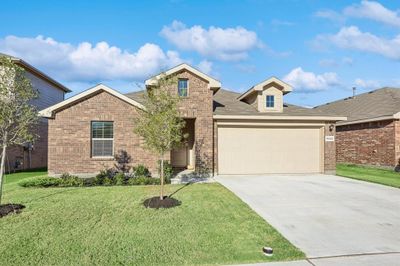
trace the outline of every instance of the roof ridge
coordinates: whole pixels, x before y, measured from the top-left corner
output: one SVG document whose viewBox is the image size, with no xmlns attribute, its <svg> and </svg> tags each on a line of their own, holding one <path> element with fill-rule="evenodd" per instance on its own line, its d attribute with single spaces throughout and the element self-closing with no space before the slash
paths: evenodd
<svg viewBox="0 0 400 266">
<path fill-rule="evenodd" d="M 384 86 L 386 87 L 383 87 L 369 91 L 364 92 L 359 94 L 357 94 L 354 96 L 356 97 L 350 96 L 344 98 L 329 102 L 323 103 L 325 104 L 318 105 L 314 107 L 313 108 L 313 109 L 316 108 L 329 105 L 340 102 L 350 99 L 356 99 L 361 96 L 364 96 L 369 94 L 378 92 L 383 91 L 389 89 L 391 89 L 400 90 L 400 88 L 392 87 Z"/>
</svg>

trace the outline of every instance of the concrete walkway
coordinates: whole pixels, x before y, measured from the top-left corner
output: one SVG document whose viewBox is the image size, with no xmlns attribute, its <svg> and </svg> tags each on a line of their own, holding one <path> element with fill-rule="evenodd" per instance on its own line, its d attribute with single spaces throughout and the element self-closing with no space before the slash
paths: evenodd
<svg viewBox="0 0 400 266">
<path fill-rule="evenodd" d="M 292 243 L 306 253 L 309 261 L 296 262 L 287 265 L 328 265 L 400 265 L 400 189 L 329 175 L 272 175 L 270 176 L 217 176 L 217 180 L 232 191 L 287 238 Z M 283 266 L 287 264 L 275 264 Z"/>
<path fill-rule="evenodd" d="M 262 263 L 241 265 L 242 266 L 381 266 L 400 266 L 400 253 L 396 254 L 382 254 L 372 255 L 350 256 L 340 257 L 324 258 L 303 260 L 299 261 L 281 262 Z"/>
</svg>

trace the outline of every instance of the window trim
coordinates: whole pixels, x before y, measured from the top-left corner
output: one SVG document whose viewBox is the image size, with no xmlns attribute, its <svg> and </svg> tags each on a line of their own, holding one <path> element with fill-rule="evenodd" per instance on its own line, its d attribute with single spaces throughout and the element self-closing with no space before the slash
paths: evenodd
<svg viewBox="0 0 400 266">
<path fill-rule="evenodd" d="M 179 98 L 180 97 L 185 98 L 189 97 L 189 79 L 187 78 L 178 78 L 178 87 L 177 89 Z M 180 80 L 185 80 L 187 82 L 187 86 L 186 90 L 187 92 L 186 91 L 186 96 L 181 96 L 180 94 L 179 81 L 182 81 Z"/>
<path fill-rule="evenodd" d="M 107 159 L 114 158 L 114 121 L 108 121 L 92 120 L 90 123 L 90 143 L 91 147 L 90 152 L 90 157 L 94 159 Z M 106 123 L 112 123 L 113 127 L 113 138 L 93 138 L 93 123 L 97 123 L 95 122 Z M 93 150 L 94 146 L 93 144 L 95 140 L 111 140 L 112 142 L 112 155 L 102 156 L 97 156 L 93 155 Z"/>
<path fill-rule="evenodd" d="M 266 95 L 265 100 L 265 107 L 268 108 L 275 108 L 275 95 Z M 269 96 L 270 97 L 272 97 L 272 106 L 268 106 L 271 101 L 268 101 Z"/>
</svg>

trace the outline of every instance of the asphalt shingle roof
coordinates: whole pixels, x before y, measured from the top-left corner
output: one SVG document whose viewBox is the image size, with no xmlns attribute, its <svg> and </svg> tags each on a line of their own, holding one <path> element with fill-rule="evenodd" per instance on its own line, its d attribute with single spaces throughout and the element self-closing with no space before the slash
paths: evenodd
<svg viewBox="0 0 400 266">
<path fill-rule="evenodd" d="M 257 115 L 261 116 L 265 115 L 272 116 L 270 115 L 277 116 L 335 116 L 333 115 L 327 115 L 327 113 L 319 110 L 301 107 L 296 105 L 284 104 L 283 112 L 279 113 L 264 113 L 258 112 L 255 106 L 248 104 L 237 99 L 241 94 L 236 92 L 231 91 L 224 89 L 219 89 L 213 96 L 214 101 L 213 105 L 214 115 Z M 138 102 L 143 104 L 144 100 L 144 90 L 125 94 L 128 97 Z"/>
<path fill-rule="evenodd" d="M 376 118 L 384 116 L 393 115 L 400 112 L 400 88 L 395 88 L 387 87 L 383 88 L 357 95 L 354 98 L 350 97 L 315 107 L 314 109 L 323 111 L 338 116 L 347 116 L 349 119 L 345 122 L 367 119 Z"/>
</svg>

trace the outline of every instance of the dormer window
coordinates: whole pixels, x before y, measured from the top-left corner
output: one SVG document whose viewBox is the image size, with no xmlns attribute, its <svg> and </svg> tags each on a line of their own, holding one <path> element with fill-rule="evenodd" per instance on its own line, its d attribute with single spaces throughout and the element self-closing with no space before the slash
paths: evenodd
<svg viewBox="0 0 400 266">
<path fill-rule="evenodd" d="M 275 99 L 274 95 L 267 95 L 266 98 L 266 107 L 269 108 L 274 108 L 275 106 Z"/>
<path fill-rule="evenodd" d="M 187 97 L 188 95 L 188 79 L 179 79 L 178 82 L 178 95 L 181 97 Z"/>
</svg>

